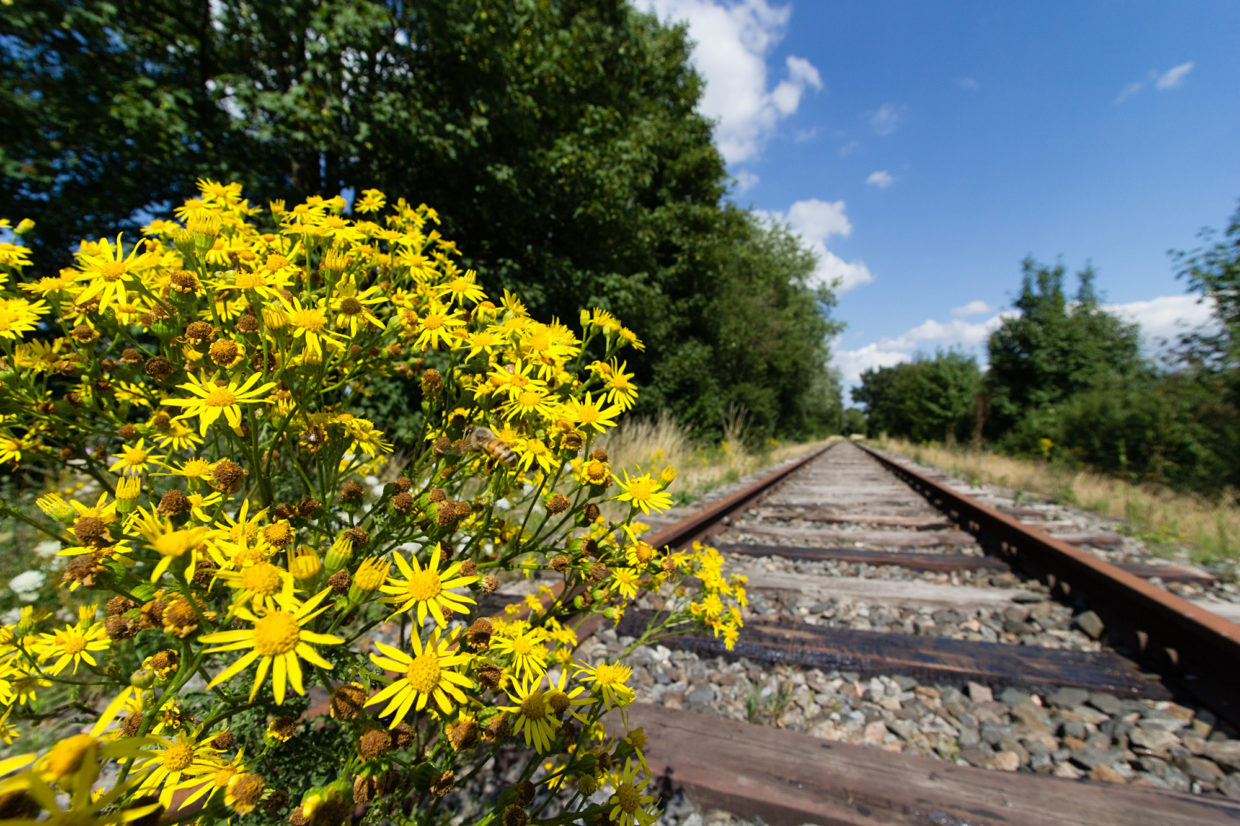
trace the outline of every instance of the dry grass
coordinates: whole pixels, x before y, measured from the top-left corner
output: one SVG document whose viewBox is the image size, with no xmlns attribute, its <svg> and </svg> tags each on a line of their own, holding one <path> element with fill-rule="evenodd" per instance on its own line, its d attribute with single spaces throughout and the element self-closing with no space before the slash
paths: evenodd
<svg viewBox="0 0 1240 826">
<path fill-rule="evenodd" d="M 626 419 L 616 428 L 605 435 L 598 444 L 607 451 L 610 464 L 619 473 L 626 470 L 630 473 L 649 471 L 656 474 L 668 465 L 677 469 L 677 476 L 668 488 L 678 505 L 693 501 L 709 489 L 736 481 L 754 471 L 803 453 L 822 442 L 807 444 L 772 443 L 759 453 L 745 450 L 744 415 L 735 414 L 724 420 L 725 438 L 716 446 L 706 446 L 695 443 L 686 431 L 666 412 L 655 419 Z"/>
<path fill-rule="evenodd" d="M 879 440 L 877 446 L 908 456 L 916 461 L 945 468 L 968 480 L 970 484 L 989 483 L 1026 493 L 1081 507 L 1126 521 L 1135 535 L 1145 540 L 1158 552 L 1171 554 L 1184 547 L 1193 561 L 1204 563 L 1238 559 L 1240 555 L 1240 506 L 1216 503 L 1156 486 L 1133 485 L 1106 475 L 1071 469 L 1045 462 L 1018 459 L 960 446 L 947 447 L 936 444 L 916 444 L 902 440 Z M 1223 496 L 1221 502 L 1235 502 L 1235 496 Z"/>
</svg>

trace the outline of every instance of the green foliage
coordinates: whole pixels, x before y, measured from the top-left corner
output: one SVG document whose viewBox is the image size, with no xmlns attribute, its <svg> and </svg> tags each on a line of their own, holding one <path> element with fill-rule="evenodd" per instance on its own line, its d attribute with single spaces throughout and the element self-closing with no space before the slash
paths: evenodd
<svg viewBox="0 0 1240 826">
<path fill-rule="evenodd" d="M 1028 257 L 1022 264 L 1023 273 L 1021 291 L 1014 304 L 1020 315 L 1006 319 L 990 337 L 988 348 L 990 367 L 985 381 L 991 407 L 985 430 L 991 438 L 1004 435 L 1030 414 L 1081 391 L 1116 384 L 1142 371 L 1137 327 L 1105 312 L 1099 305 L 1093 287 L 1094 272 L 1088 267 L 1078 273 L 1079 287 L 1075 300 L 1069 304 L 1063 288 L 1065 269 L 1061 263 L 1049 268 Z"/>
<path fill-rule="evenodd" d="M 868 433 L 873 436 L 884 432 L 918 441 L 965 439 L 973 429 L 975 402 L 981 383 L 981 373 L 974 358 L 955 352 L 939 352 L 933 359 L 925 357 L 893 366 L 867 370 L 861 377 L 861 385 L 852 391 L 853 400 L 866 405 Z"/>
<path fill-rule="evenodd" d="M 1192 252 L 1173 252 L 1172 256 L 1180 267 L 1178 276 L 1187 281 L 1191 290 L 1214 302 L 1214 315 L 1219 327 L 1217 332 L 1186 334 L 1181 341 L 1185 356 L 1195 363 L 1214 372 L 1231 372 L 1233 379 L 1231 383 L 1235 387 L 1235 378 L 1240 367 L 1240 206 L 1229 221 L 1224 239 L 1215 241 L 1216 233 L 1208 228 L 1199 233 L 1203 246 Z"/>
<path fill-rule="evenodd" d="M 1240 321 L 1234 296 L 1240 270 L 1234 250 L 1221 242 L 1191 255 L 1180 254 L 1189 284 L 1216 300 L 1222 334 L 1186 336 L 1180 354 L 1187 357 L 1175 371 L 1158 371 L 1139 357 L 1136 328 L 1099 309 L 1088 268 L 1080 274 L 1080 288 L 1075 302 L 1067 302 L 1063 289 L 1063 266 L 1047 267 L 1026 259 L 1021 293 L 1015 304 L 1022 314 L 1005 322 L 990 338 L 991 368 L 985 380 L 992 406 L 985 432 L 1007 451 L 1028 456 L 1040 456 L 1048 439 L 1054 445 L 1051 459 L 1067 467 L 1090 466 L 1135 482 L 1157 482 L 1177 489 L 1212 494 L 1240 483 L 1240 438 L 1235 371 L 1226 369 L 1235 343 L 1227 331 Z M 1240 240 L 1240 216 L 1228 231 Z"/>
<path fill-rule="evenodd" d="M 99 3 L 92 0 L 32 1 L 7 11 L 0 112 L 15 138 L 0 145 L 1 195 L 16 215 L 39 223 L 36 268 L 47 273 L 66 263 L 73 239 L 56 235 L 56 227 L 105 226 L 134 230 L 149 215 L 161 215 L 201 170 L 244 179 L 258 202 L 369 188 L 410 193 L 440 210 L 444 236 L 470 239 L 461 256 L 491 295 L 518 289 L 534 315 L 572 320 L 580 306 L 602 306 L 623 318 L 658 357 L 634 354 L 629 365 L 647 392 L 642 413 L 668 406 L 701 436 L 718 436 L 720 413 L 733 403 L 748 409 L 754 437 L 818 435 L 839 428 L 839 384 L 826 367 L 832 294 L 807 282 L 814 260 L 786 229 L 762 226 L 751 214 L 721 203 L 728 180 L 707 119 L 696 111 L 703 83 L 691 67 L 684 27 L 668 27 L 616 0 L 430 0 L 426 2 L 299 0 L 275 4 Z M 402 404 L 408 388 L 392 385 Z"/>
<path fill-rule="evenodd" d="M 857 408 L 847 408 L 843 414 L 843 423 L 841 431 L 844 435 L 859 434 L 866 434 L 866 417 L 864 412 Z"/>
</svg>

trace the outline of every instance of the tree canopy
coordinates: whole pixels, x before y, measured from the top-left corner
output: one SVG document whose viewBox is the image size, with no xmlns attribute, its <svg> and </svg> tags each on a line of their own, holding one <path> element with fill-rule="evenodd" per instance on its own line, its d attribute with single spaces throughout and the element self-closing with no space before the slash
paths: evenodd
<svg viewBox="0 0 1240 826">
<path fill-rule="evenodd" d="M 974 357 L 956 352 L 939 352 L 934 358 L 920 357 L 914 361 L 865 371 L 861 377 L 861 385 L 852 391 L 853 400 L 865 405 L 868 413 L 867 429 L 870 435 L 902 436 L 917 441 L 967 439 L 974 428 L 976 399 L 981 383 L 981 373 Z"/>
<path fill-rule="evenodd" d="M 1078 392 L 1121 380 L 1142 369 L 1137 326 L 1123 321 L 1100 307 L 1093 287 L 1094 271 L 1088 267 L 1078 273 L 1079 287 L 1074 301 L 1069 302 L 1064 289 L 1065 268 L 1061 263 L 1048 267 L 1028 258 L 1022 262 L 1022 281 L 1019 295 L 1013 303 L 1019 314 L 1004 320 L 988 341 L 989 369 L 986 379 L 991 411 L 986 430 L 991 436 L 1007 432 L 1031 411 L 1062 400 Z"/>
<path fill-rule="evenodd" d="M 189 191 L 198 176 L 239 180 L 255 200 L 302 198 L 372 188 L 430 204 L 489 293 L 517 287 L 539 317 L 573 318 L 582 306 L 600 306 L 615 313 L 649 345 L 630 366 L 650 389 L 644 409 L 667 405 L 704 433 L 716 428 L 719 412 L 732 403 L 745 405 L 761 433 L 805 433 L 839 424 L 838 385 L 826 367 L 832 293 L 808 283 L 813 260 L 785 228 L 770 227 L 722 201 L 729 181 L 708 120 L 696 111 L 703 83 L 691 67 L 685 29 L 665 26 L 619 0 L 365 0 L 293 0 L 283 3 L 210 3 L 205 0 L 30 0 L 6 11 L 6 34 L 0 37 L 0 112 L 15 138 L 0 145 L 0 195 L 15 215 L 37 221 L 35 263 L 44 270 L 66 265 L 79 234 L 133 231 Z"/>
</svg>

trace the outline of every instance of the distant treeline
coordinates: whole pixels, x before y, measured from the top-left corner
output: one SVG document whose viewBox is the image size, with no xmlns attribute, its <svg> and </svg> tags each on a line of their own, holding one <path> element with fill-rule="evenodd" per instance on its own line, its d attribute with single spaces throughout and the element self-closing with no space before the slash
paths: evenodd
<svg viewBox="0 0 1240 826">
<path fill-rule="evenodd" d="M 869 435 L 884 433 L 920 441 L 984 442 L 1004 452 L 1096 467 L 1135 481 L 1149 481 L 1209 495 L 1240 487 L 1240 209 L 1220 241 L 1211 230 L 1203 231 L 1201 247 L 1190 253 L 1173 253 L 1181 276 L 1195 293 L 1214 301 L 1216 327 L 1207 334 L 1187 334 L 1172 346 L 1161 364 L 1141 358 L 1137 329 L 1100 308 L 1089 268 L 1078 274 L 1079 287 L 1072 301 L 1065 293 L 1065 268 L 1025 260 L 1015 316 L 1005 319 L 988 341 L 989 369 L 983 373 L 974 358 L 953 351 L 865 372 L 852 398 L 865 406 Z"/>
<path fill-rule="evenodd" d="M 519 290 L 536 318 L 574 323 L 581 307 L 599 306 L 614 313 L 646 343 L 627 363 L 643 389 L 637 413 L 668 409 L 703 436 L 717 435 L 725 411 L 746 410 L 751 437 L 816 435 L 838 428 L 842 411 L 838 380 L 828 367 L 834 294 L 810 281 L 815 259 L 785 227 L 773 227 L 724 200 L 729 180 L 708 120 L 695 111 L 704 85 L 690 65 L 685 27 L 670 27 L 618 0 L 427 0 L 292 0 L 276 3 L 34 1 L 6 8 L 0 44 L 0 115 L 6 138 L 0 145 L 0 201 L 13 219 L 34 218 L 35 278 L 70 264 L 78 238 L 125 234 L 132 242 L 140 225 L 192 194 L 196 177 L 239 181 L 256 204 L 374 188 L 433 208 L 490 295 Z M 370 400 L 377 418 L 407 422 L 415 387 L 393 376 Z"/>
</svg>

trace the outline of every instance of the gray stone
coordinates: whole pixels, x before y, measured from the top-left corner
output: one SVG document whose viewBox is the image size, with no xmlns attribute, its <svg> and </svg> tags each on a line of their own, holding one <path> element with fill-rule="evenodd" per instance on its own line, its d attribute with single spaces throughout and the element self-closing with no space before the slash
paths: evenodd
<svg viewBox="0 0 1240 826">
<path fill-rule="evenodd" d="M 1052 707 L 1070 709 L 1082 705 L 1088 700 L 1090 695 L 1088 691 L 1078 688 L 1066 687 L 1058 690 L 1048 696 L 1047 701 Z"/>
<path fill-rule="evenodd" d="M 989 687 L 975 682 L 969 682 L 966 687 L 968 692 L 969 698 L 975 703 L 993 702 L 993 693 Z M 950 702 L 945 702 L 945 706 L 951 711 Z M 963 707 L 960 712 L 963 713 Z"/>
<path fill-rule="evenodd" d="M 1028 617 L 1034 620 L 1045 620 L 1051 617 L 1054 609 L 1054 603 L 1047 601 L 1042 601 L 1031 606 Z"/>
<path fill-rule="evenodd" d="M 980 742 L 980 732 L 975 728 L 967 728 L 960 731 L 958 738 L 959 744 L 962 749 L 977 746 Z"/>
<path fill-rule="evenodd" d="M 1072 737 L 1080 739 L 1084 739 L 1087 734 L 1086 725 L 1079 720 L 1073 720 L 1069 719 L 1062 722 L 1060 726 L 1060 734 L 1064 737 Z"/>
<path fill-rule="evenodd" d="M 1050 719 L 1044 710 L 1031 702 L 1021 702 L 1012 707 L 1012 717 L 1033 730 L 1049 732 L 1051 728 Z"/>
<path fill-rule="evenodd" d="M 1014 737 L 1004 737 L 999 742 L 999 748 L 1006 752 L 1015 754 L 1019 757 L 1021 764 L 1029 761 L 1029 753 Z"/>
<path fill-rule="evenodd" d="M 1030 609 L 1027 605 L 1015 604 L 1009 606 L 1003 610 L 1002 614 L 1005 621 L 1023 624 L 1028 620 L 1030 613 Z"/>
<path fill-rule="evenodd" d="M 1057 777 L 1076 779 L 1080 778 L 1082 773 L 1069 763 L 1060 763 L 1055 766 L 1052 774 Z"/>
<path fill-rule="evenodd" d="M 1128 738 L 1133 747 L 1147 750 L 1156 755 L 1166 755 L 1171 746 L 1179 744 L 1178 738 L 1172 733 L 1157 729 L 1135 728 L 1128 734 Z"/>
<path fill-rule="evenodd" d="M 1225 767 L 1235 770 L 1240 770 L 1240 740 L 1227 740 L 1219 742 L 1208 742 L 1204 753 L 1206 757 Z"/>
<path fill-rule="evenodd" d="M 968 764 L 979 767 L 984 767 L 993 755 L 993 752 L 985 744 L 961 749 L 959 759 L 963 760 Z"/>
<path fill-rule="evenodd" d="M 1014 707 L 1022 703 L 1026 703 L 1031 701 L 1030 696 L 1012 687 L 1008 687 L 1001 692 L 998 698 L 999 702 L 1010 707 Z"/>
<path fill-rule="evenodd" d="M 1185 761 L 1184 770 L 1189 777 L 1200 782 L 1216 783 L 1224 776 L 1224 772 L 1213 762 L 1199 757 L 1193 757 Z"/>
<path fill-rule="evenodd" d="M 1007 750 L 999 752 L 993 756 L 989 762 L 990 767 L 1006 771 L 1017 771 L 1023 762 L 1018 754 Z"/>
<path fill-rule="evenodd" d="M 1073 624 L 1091 638 L 1097 640 L 1102 636 L 1105 626 L 1100 617 L 1093 611 L 1086 611 L 1074 617 Z"/>
<path fill-rule="evenodd" d="M 1123 705 L 1121 701 L 1113 695 L 1101 692 L 1095 692 L 1090 695 L 1089 702 L 1093 707 L 1108 715 L 1113 715 L 1118 714 L 1123 710 Z"/>
<path fill-rule="evenodd" d="M 1011 726 L 995 724 L 985 724 L 981 730 L 981 738 L 987 743 L 992 746 L 997 745 L 1004 738 L 1010 736 L 1011 732 Z"/>
<path fill-rule="evenodd" d="M 1216 784 L 1217 790 L 1227 797 L 1235 799 L 1240 799 L 1240 774 L 1232 774 L 1225 777 Z"/>
<path fill-rule="evenodd" d="M 1074 752 L 1070 757 L 1073 762 L 1083 767 L 1091 770 L 1099 766 L 1110 765 L 1119 761 L 1122 757 L 1122 753 L 1106 749 L 1102 749 L 1091 746 L 1087 746 Z"/>
<path fill-rule="evenodd" d="M 887 728 L 894 734 L 907 742 L 912 740 L 919 730 L 917 726 L 908 720 L 897 719 L 888 721 L 886 723 Z"/>
<path fill-rule="evenodd" d="M 686 698 L 686 702 L 691 709 L 708 711 L 712 709 L 718 697 L 718 689 L 713 685 L 704 685 L 690 692 Z"/>
</svg>

